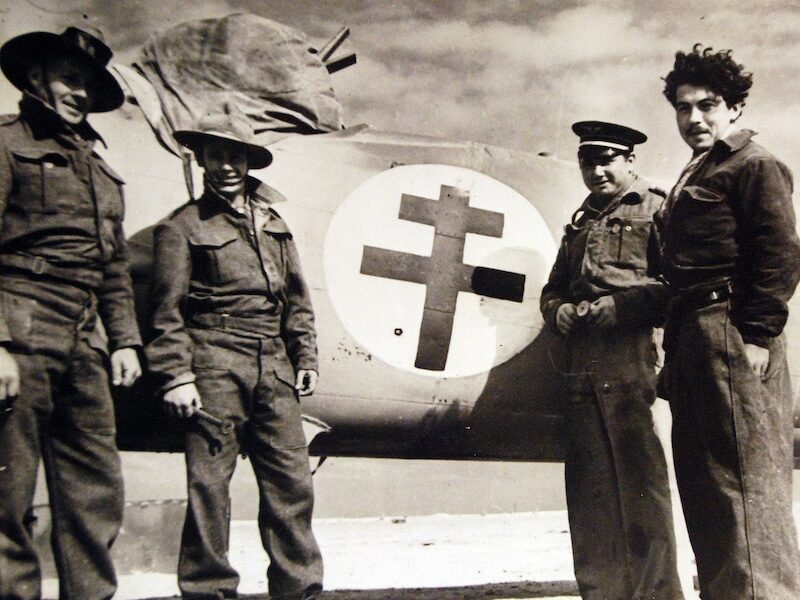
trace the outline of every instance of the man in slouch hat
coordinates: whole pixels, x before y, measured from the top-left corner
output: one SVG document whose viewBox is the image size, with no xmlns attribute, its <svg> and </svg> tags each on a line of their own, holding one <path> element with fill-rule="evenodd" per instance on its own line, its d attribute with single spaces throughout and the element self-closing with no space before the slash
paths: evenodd
<svg viewBox="0 0 800 600">
<path fill-rule="evenodd" d="M 318 368 L 316 334 L 309 290 L 301 273 L 299 258 L 292 234 L 272 205 L 284 199 L 279 192 L 247 174 L 249 170 L 267 167 L 273 161 L 271 151 L 254 143 L 252 126 L 234 105 L 227 104 L 221 112 L 204 116 L 194 130 L 176 131 L 175 139 L 192 150 L 204 172 L 203 196 L 182 206 L 156 227 L 152 297 L 154 339 L 147 347 L 150 370 L 156 375 L 166 406 L 179 416 L 192 417 L 185 436 L 189 504 L 182 536 L 178 580 L 184 599 L 236 598 L 239 576 L 228 560 L 230 512 L 229 486 L 239 452 L 246 453 L 252 464 L 259 492 L 259 529 L 270 562 L 267 573 L 270 597 L 279 600 L 309 600 L 322 589 L 322 558 L 311 528 L 313 491 L 299 398 L 315 391 Z M 232 425 L 225 428 L 197 418 L 200 409 Z"/>
<path fill-rule="evenodd" d="M 123 493 L 107 362 L 114 385 L 130 386 L 141 373 L 136 349 L 141 345 L 135 317 L 125 241 L 122 229 L 123 207 L 122 180 L 92 148 L 100 137 L 86 120 L 88 113 L 114 110 L 123 103 L 123 91 L 106 67 L 112 53 L 98 30 L 82 23 L 59 34 L 35 32 L 12 38 L 0 50 L 0 66 L 8 80 L 23 92 L 19 114 L 0 117 L 0 404 L 4 406 L 0 431 L 0 598 L 30 600 L 41 598 L 40 573 L 29 524 L 38 464 L 44 462 L 52 520 L 52 543 L 62 598 L 89 600 L 112 598 L 117 581 L 109 551 L 122 522 Z"/>
</svg>

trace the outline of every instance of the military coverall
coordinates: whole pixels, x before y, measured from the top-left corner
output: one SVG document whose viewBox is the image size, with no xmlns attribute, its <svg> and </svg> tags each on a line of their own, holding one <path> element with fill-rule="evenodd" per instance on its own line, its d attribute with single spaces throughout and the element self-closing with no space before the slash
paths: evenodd
<svg viewBox="0 0 800 600">
<path fill-rule="evenodd" d="M 788 314 L 787 304 L 800 278 L 800 243 L 795 232 L 791 174 L 788 168 L 755 142 L 751 130 L 737 130 L 716 143 L 692 174 L 671 193 L 666 208 L 662 267 L 672 295 L 665 331 L 665 387 L 673 413 L 673 440 L 676 474 L 689 534 L 695 554 L 703 600 L 761 599 L 784 600 L 800 598 L 800 558 L 792 512 L 792 469 L 793 409 L 783 330 Z M 745 342 L 769 349 L 769 368 L 763 381 L 752 370 L 745 352 Z"/>
<path fill-rule="evenodd" d="M 259 529 L 271 563 L 267 571 L 271 598 L 301 598 L 322 588 L 322 558 L 311 529 L 313 491 L 299 402 L 294 393 L 295 370 L 318 368 L 315 329 L 309 292 L 301 273 L 297 251 L 288 227 L 269 204 L 282 198 L 278 192 L 250 177 L 247 182 L 249 201 L 240 213 L 207 185 L 202 197 L 183 206 L 155 229 L 155 269 L 152 293 L 154 340 L 146 347 L 150 368 L 161 380 L 163 392 L 191 381 L 196 384 L 205 410 L 236 423 L 236 435 L 223 435 L 216 426 L 194 421 L 185 435 L 189 503 L 183 532 L 178 574 L 180 588 L 186 598 L 233 597 L 240 578 L 227 559 L 229 535 L 229 485 L 240 449 L 251 458 L 259 490 Z"/>
<path fill-rule="evenodd" d="M 657 355 L 652 331 L 663 319 L 663 286 L 652 278 L 658 266 L 658 235 L 653 219 L 665 197 L 637 177 L 630 187 L 603 207 L 601 199 L 590 194 L 568 224 L 553 270 L 541 296 L 541 307 L 546 323 L 556 331 L 556 314 L 561 304 L 593 300 L 611 294 L 615 302 L 618 323 L 610 328 L 596 328 L 584 322 L 574 326 L 567 339 L 568 367 L 565 379 L 570 398 L 565 409 L 566 432 L 565 481 L 576 578 L 583 600 L 683 599 L 678 574 L 667 468 L 662 447 L 656 435 L 650 407 L 655 399 Z"/>
<path fill-rule="evenodd" d="M 52 517 L 52 544 L 63 598 L 87 600 L 112 597 L 117 585 L 109 550 L 122 522 L 123 489 L 115 438 L 114 410 L 108 383 L 106 342 L 95 326 L 98 312 L 103 323 L 111 350 L 140 345 L 122 228 L 123 208 L 122 181 L 92 149 L 98 134 L 86 123 L 71 129 L 46 105 L 26 94 L 20 104 L 21 114 L 0 119 L 0 305 L 0 340 L 19 365 L 21 391 L 0 428 L 0 599 L 31 599 L 40 598 L 40 567 L 25 518 L 32 504 L 39 460 L 44 460 Z"/>
</svg>

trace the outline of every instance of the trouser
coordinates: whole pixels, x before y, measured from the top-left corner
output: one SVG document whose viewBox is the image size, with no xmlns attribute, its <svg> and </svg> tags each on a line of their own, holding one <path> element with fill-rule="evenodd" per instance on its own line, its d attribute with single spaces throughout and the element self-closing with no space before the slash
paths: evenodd
<svg viewBox="0 0 800 600">
<path fill-rule="evenodd" d="M 3 312 L 13 340 L 9 347 L 20 371 L 21 391 L 0 430 L 0 598 L 7 600 L 33 600 L 41 597 L 40 569 L 26 517 L 30 516 L 39 461 L 43 459 L 52 517 L 52 544 L 62 599 L 90 600 L 111 598 L 116 590 L 116 578 L 109 550 L 120 528 L 123 510 L 123 486 L 115 440 L 114 414 L 104 355 L 89 345 L 89 336 L 96 320 L 90 294 L 67 286 L 59 297 L 35 288 L 32 283 L 4 281 L 0 294 Z"/>
<path fill-rule="evenodd" d="M 792 401 L 783 334 L 771 341 L 768 375 L 762 382 L 751 370 L 740 333 L 730 321 L 730 305 L 727 301 L 669 316 L 665 338 L 668 348 L 665 382 L 673 414 L 673 443 L 676 474 L 689 535 L 695 554 L 703 600 L 795 600 L 800 597 L 800 558 L 792 508 L 792 454 L 793 418 Z"/>
<path fill-rule="evenodd" d="M 572 374 L 567 377 L 569 401 L 565 411 L 566 436 L 565 481 L 575 575 L 583 600 L 675 600 L 683 598 L 677 569 L 676 550 L 667 467 L 662 446 L 656 434 L 651 409 L 654 399 L 655 353 L 650 329 L 633 331 L 602 330 L 575 334 L 569 342 Z"/>
<path fill-rule="evenodd" d="M 222 331 L 192 329 L 196 383 L 204 408 L 216 416 L 233 421 L 236 425 L 235 433 L 224 436 L 216 426 L 200 421 L 194 422 L 185 434 L 188 489 L 188 508 L 183 532 L 178 572 L 180 588 L 185 598 L 216 598 L 235 597 L 239 576 L 228 560 L 230 515 L 229 486 L 239 452 L 244 451 L 250 457 L 259 491 L 258 524 L 263 545 L 270 559 L 267 574 L 271 598 L 303 599 L 322 589 L 322 558 L 311 528 L 313 489 L 299 403 L 294 393 L 294 372 L 280 338 L 249 339 Z"/>
</svg>

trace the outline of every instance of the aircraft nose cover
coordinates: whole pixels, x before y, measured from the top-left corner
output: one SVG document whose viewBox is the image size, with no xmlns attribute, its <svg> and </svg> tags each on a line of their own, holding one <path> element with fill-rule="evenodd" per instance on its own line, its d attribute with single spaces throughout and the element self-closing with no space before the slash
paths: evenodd
<svg viewBox="0 0 800 600">
<path fill-rule="evenodd" d="M 268 19 L 248 14 L 235 14 L 223 18 L 190 21 L 156 33 L 146 42 L 134 66 L 153 86 L 160 98 L 164 114 L 173 130 L 192 129 L 201 115 L 220 110 L 224 102 L 233 100 L 249 118 L 256 132 L 256 142 L 265 145 L 280 137 L 275 130 L 303 133 L 335 131 L 341 128 L 341 106 L 334 94 L 329 74 L 319 56 L 310 50 L 311 45 L 303 33 Z"/>
</svg>

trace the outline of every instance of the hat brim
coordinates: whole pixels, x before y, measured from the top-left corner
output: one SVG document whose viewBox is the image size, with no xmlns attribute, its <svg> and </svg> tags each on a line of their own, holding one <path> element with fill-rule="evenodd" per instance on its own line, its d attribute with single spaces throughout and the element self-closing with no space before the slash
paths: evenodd
<svg viewBox="0 0 800 600">
<path fill-rule="evenodd" d="M 77 47 L 64 40 L 62 36 L 47 32 L 33 32 L 12 38 L 0 48 L 0 68 L 9 81 L 17 88 L 21 90 L 29 89 L 28 74 L 30 66 L 48 57 L 70 55 L 82 62 L 91 71 L 94 83 L 93 88 L 94 98 L 89 112 L 107 112 L 120 107 L 124 101 L 124 93 L 119 83 L 105 66 Z"/>
<path fill-rule="evenodd" d="M 247 150 L 248 164 L 248 168 L 253 169 L 261 169 L 270 165 L 273 160 L 273 155 L 267 148 L 257 145 L 244 142 L 233 136 L 229 136 L 221 133 L 209 133 L 190 130 L 180 130 L 174 132 L 173 136 L 178 143 L 190 149 L 197 155 L 205 144 L 212 141 L 222 140 L 243 146 Z"/>
</svg>

